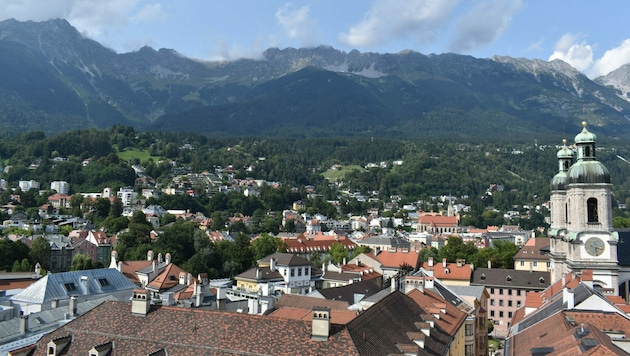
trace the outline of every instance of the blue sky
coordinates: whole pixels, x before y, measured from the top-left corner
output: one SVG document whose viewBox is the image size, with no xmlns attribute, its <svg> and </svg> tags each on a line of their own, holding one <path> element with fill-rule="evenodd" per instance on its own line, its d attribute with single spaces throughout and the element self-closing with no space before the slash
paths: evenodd
<svg viewBox="0 0 630 356">
<path fill-rule="evenodd" d="M 495 55 L 544 59 L 562 59 L 591 77 L 603 75 L 630 61 L 630 30 L 627 17 L 630 12 L 630 2 L 623 0 L 596 1 L 588 0 L 315 0 L 307 1 L 235 0 L 0 0 L 0 20 L 9 19 L 40 21 L 55 18 L 65 18 L 83 34 L 120 53 L 134 51 L 145 45 L 155 48 L 170 48 L 188 57 L 204 60 L 231 60 L 244 57 L 257 59 L 266 48 L 307 47 L 326 45 L 345 51 L 356 49 L 362 52 L 393 53 L 409 49 L 426 54 L 452 52 L 486 59 Z"/>
</svg>

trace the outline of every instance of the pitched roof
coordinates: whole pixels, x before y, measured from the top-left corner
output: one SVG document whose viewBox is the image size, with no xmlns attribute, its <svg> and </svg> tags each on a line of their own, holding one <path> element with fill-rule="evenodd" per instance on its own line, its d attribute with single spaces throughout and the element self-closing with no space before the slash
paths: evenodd
<svg viewBox="0 0 630 356">
<path fill-rule="evenodd" d="M 261 266 L 269 265 L 272 257 L 276 259 L 276 265 L 289 266 L 308 266 L 313 264 L 303 258 L 291 253 L 283 253 L 277 252 L 263 258 L 258 261 L 258 264 Z"/>
<path fill-rule="evenodd" d="M 380 291 L 381 289 L 376 283 L 371 280 L 367 280 L 349 284 L 345 286 L 321 289 L 317 291 L 327 299 L 331 300 L 344 301 L 350 304 L 355 304 L 356 300 L 355 295 L 361 295 L 363 298 L 368 297 Z"/>
<path fill-rule="evenodd" d="M 509 269 L 489 268 L 478 268 L 473 271 L 471 284 L 478 285 L 482 285 L 491 287 L 514 288 L 522 289 L 541 290 L 549 287 L 551 279 L 550 272 L 533 271 Z"/>
<path fill-rule="evenodd" d="M 93 295 L 123 291 L 130 291 L 137 287 L 121 273 L 115 269 L 107 268 L 97 269 L 48 274 L 37 281 L 21 292 L 10 298 L 14 301 L 35 304 L 41 304 L 50 302 L 54 299 L 60 300 L 67 299 L 74 295 L 80 296 Z"/>
<path fill-rule="evenodd" d="M 409 297 L 398 291 L 391 293 L 351 321 L 346 326 L 355 343 L 358 352 L 362 355 L 397 355 L 402 353 L 398 345 L 414 346 L 407 351 L 422 355 L 428 354 L 435 355 L 443 355 L 451 338 L 445 331 L 436 326 L 430 330 L 430 337 L 424 338 L 424 348 L 419 348 L 412 339 L 420 336 L 414 333 L 421 332 L 419 325 L 424 323 L 426 319 L 433 319 Z"/>
<path fill-rule="evenodd" d="M 139 260 L 137 261 L 118 261 L 122 268 L 122 273 L 131 281 L 136 284 L 141 284 L 136 273 L 137 272 L 151 266 L 152 262 L 151 260 Z"/>
<path fill-rule="evenodd" d="M 311 321 L 312 315 L 312 308 L 283 307 L 268 314 L 271 317 L 286 319 L 302 320 L 307 321 Z M 350 310 L 337 309 L 330 312 L 330 317 L 331 323 L 339 325 L 345 325 L 356 317 L 358 312 Z"/>
<path fill-rule="evenodd" d="M 188 273 L 178 266 L 172 263 L 169 263 L 164 270 L 159 273 L 153 280 L 148 283 L 147 288 L 155 289 L 161 291 L 171 288 L 179 284 L 179 277 L 181 273 L 188 274 Z"/>
<path fill-rule="evenodd" d="M 96 308 L 45 336 L 37 344 L 37 350 L 46 350 L 47 343 L 52 339 L 72 334 L 72 340 L 64 353 L 68 355 L 86 355 L 92 347 L 114 340 L 116 353 L 122 355 L 135 355 L 148 354 L 163 349 L 171 356 L 180 355 L 210 354 L 217 355 L 249 354 L 298 355 L 330 355 L 334 354 L 359 355 L 348 331 L 340 327 L 332 327 L 330 336 L 327 341 L 311 341 L 311 322 L 226 312 L 163 306 L 153 306 L 145 318 L 131 314 L 131 305 L 127 302 L 105 302 Z"/>
<path fill-rule="evenodd" d="M 395 251 L 381 251 L 376 255 L 376 259 L 381 263 L 383 267 L 389 267 L 398 268 L 404 264 L 408 265 L 415 269 L 419 267 L 420 260 L 418 252 L 410 251 L 409 249 L 405 249 L 401 250 L 399 249 Z"/>
<path fill-rule="evenodd" d="M 544 254 L 541 252 L 549 250 L 550 242 L 550 238 L 546 237 L 529 238 L 527 243 L 518 251 L 513 260 L 550 260 L 550 256 L 548 254 Z"/>
<path fill-rule="evenodd" d="M 456 216 L 429 215 L 421 215 L 420 220 L 420 224 L 430 225 L 437 227 L 441 227 L 458 226 L 458 220 Z"/>
<path fill-rule="evenodd" d="M 597 315 L 602 318 L 611 319 L 602 313 L 592 313 L 581 315 L 584 322 L 577 322 L 572 316 L 576 313 L 559 312 L 537 323 L 535 328 L 530 328 L 512 336 L 506 346 L 506 355 L 520 355 L 524 353 L 534 354 L 537 350 L 541 352 L 545 350 L 556 355 L 615 355 L 626 354 L 626 352 L 614 345 L 610 337 L 601 331 L 599 327 L 590 322 L 590 317 Z"/>
<path fill-rule="evenodd" d="M 473 271 L 471 265 L 465 263 L 459 266 L 455 263 L 447 263 L 445 268 L 442 263 L 436 263 L 431 267 L 427 261 L 422 264 L 422 268 L 428 271 L 432 271 L 434 277 L 443 280 L 451 280 L 470 281 Z"/>
<path fill-rule="evenodd" d="M 437 294 L 427 289 L 423 292 L 418 289 L 414 289 L 407 294 L 411 298 L 428 314 L 439 315 L 440 317 L 434 319 L 436 325 L 437 325 L 447 333 L 453 335 L 457 332 L 467 317 L 467 313 L 463 312 L 453 305 Z"/>
</svg>

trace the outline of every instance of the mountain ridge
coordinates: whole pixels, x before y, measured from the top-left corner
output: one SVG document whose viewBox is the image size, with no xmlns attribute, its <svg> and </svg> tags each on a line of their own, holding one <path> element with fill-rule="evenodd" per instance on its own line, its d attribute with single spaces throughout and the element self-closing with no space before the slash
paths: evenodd
<svg viewBox="0 0 630 356">
<path fill-rule="evenodd" d="M 604 137 L 615 138 L 630 133 L 630 102 L 625 88 L 630 88 L 630 66 L 620 68 L 615 76 L 591 80 L 564 62 L 496 56 L 488 60 L 448 53 L 426 55 L 409 50 L 391 54 L 338 50 L 331 47 L 267 49 L 260 59 L 208 62 L 187 58 L 174 50 L 145 47 L 133 52 L 120 54 L 84 37 L 64 19 L 41 22 L 23 22 L 8 20 L 0 22 L 0 128 L 7 132 L 21 132 L 35 128 L 54 133 L 80 128 L 101 127 L 119 124 L 150 130 L 192 131 L 209 135 L 276 135 L 297 136 L 372 135 L 407 138 L 446 139 L 453 138 L 472 139 L 484 136 L 508 139 L 551 138 L 588 120 Z"/>
</svg>

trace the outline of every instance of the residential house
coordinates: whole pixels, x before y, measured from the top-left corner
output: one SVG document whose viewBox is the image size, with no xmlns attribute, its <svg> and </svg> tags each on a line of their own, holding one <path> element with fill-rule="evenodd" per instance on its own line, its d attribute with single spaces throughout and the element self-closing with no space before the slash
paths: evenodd
<svg viewBox="0 0 630 356">
<path fill-rule="evenodd" d="M 308 261 L 292 253 L 275 253 L 261 259 L 257 262 L 257 266 L 236 276 L 236 289 L 232 291 L 233 296 L 241 292 L 252 293 L 257 293 L 261 291 L 263 296 L 268 296 L 274 294 L 279 291 L 290 294 L 306 294 L 311 292 L 315 287 L 315 283 L 321 276 L 322 272 Z"/>
<path fill-rule="evenodd" d="M 69 194 L 70 187 L 69 183 L 68 183 L 64 181 L 54 181 L 50 183 L 50 189 L 55 191 L 60 194 L 67 195 Z"/>
<path fill-rule="evenodd" d="M 455 263 L 449 262 L 444 258 L 441 263 L 435 263 L 433 257 L 429 257 L 427 262 L 422 263 L 422 267 L 428 274 L 441 280 L 445 285 L 453 285 L 466 286 L 470 285 L 471 278 L 473 270 L 473 266 L 466 263 L 465 259 L 458 259 Z"/>
<path fill-rule="evenodd" d="M 505 347 L 505 355 L 520 355 L 526 349 L 531 353 L 544 354 L 558 353 L 571 354 L 612 355 L 630 354 L 630 345 L 627 340 L 630 325 L 629 308 L 620 297 L 606 296 L 595 290 L 593 283 L 593 271 L 583 270 L 581 275 L 568 273 L 541 292 L 529 292 L 524 306 L 515 313 Z"/>
<path fill-rule="evenodd" d="M 514 257 L 514 266 L 516 270 L 538 271 L 551 272 L 551 263 L 549 254 L 550 238 L 546 237 L 530 238 Z"/>
<path fill-rule="evenodd" d="M 313 253 L 328 254 L 333 244 L 338 243 L 342 244 L 348 251 L 352 252 L 356 248 L 357 244 L 345 236 L 341 236 L 334 233 L 324 233 L 320 231 L 316 233 L 301 233 L 297 235 L 293 234 L 287 235 L 278 235 L 284 241 L 287 246 L 287 252 L 297 254 L 306 259 L 310 259 Z"/>
<path fill-rule="evenodd" d="M 124 187 L 119 189 L 116 196 L 121 202 L 124 207 L 130 207 L 137 198 L 138 194 L 135 192 L 133 188 L 129 187 Z"/>
<path fill-rule="evenodd" d="M 128 300 L 135 285 L 115 269 L 105 268 L 88 270 L 57 273 L 49 273 L 19 293 L 10 298 L 12 304 L 18 308 L 22 315 L 27 315 L 31 313 L 49 309 L 56 308 L 59 301 L 70 300 L 79 297 L 82 301 L 106 295 L 111 295 L 124 300 Z"/>
<path fill-rule="evenodd" d="M 71 207 L 70 203 L 71 199 L 70 195 L 57 193 L 48 197 L 48 199 L 49 203 L 53 205 L 56 208 L 69 208 Z"/>
<path fill-rule="evenodd" d="M 344 301 L 352 305 L 356 304 L 365 299 L 381 291 L 383 289 L 372 281 L 367 280 L 365 281 L 361 281 L 350 283 L 346 285 L 336 287 L 317 289 L 308 295 L 312 297 L 321 298 L 329 300 Z"/>
<path fill-rule="evenodd" d="M 513 317 L 517 310 L 525 305 L 526 298 L 526 294 L 531 291 L 542 291 L 550 285 L 551 277 L 549 272 L 531 271 L 533 272 L 511 269 L 487 268 L 477 268 L 473 273 L 471 285 L 484 286 L 488 292 L 490 298 L 488 303 L 489 319 L 493 321 L 494 325 L 494 335 L 500 337 L 506 336 Z"/>
</svg>

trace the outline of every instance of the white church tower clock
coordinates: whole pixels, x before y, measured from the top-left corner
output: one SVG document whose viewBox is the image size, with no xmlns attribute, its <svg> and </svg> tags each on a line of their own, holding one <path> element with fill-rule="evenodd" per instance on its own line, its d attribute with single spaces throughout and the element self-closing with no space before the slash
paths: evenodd
<svg viewBox="0 0 630 356">
<path fill-rule="evenodd" d="M 550 249 L 552 268 L 552 283 L 561 278 L 563 274 L 570 272 L 581 273 L 584 269 L 593 270 L 593 284 L 607 294 L 618 294 L 618 270 L 617 250 L 618 234 L 612 230 L 612 186 L 608 169 L 596 159 L 596 135 L 588 131 L 584 122 L 583 129 L 575 138 L 577 160 L 571 164 L 573 158 L 565 144 L 557 155 L 560 166 L 559 172 L 551 181 L 551 222 L 550 235 L 552 239 Z"/>
</svg>

